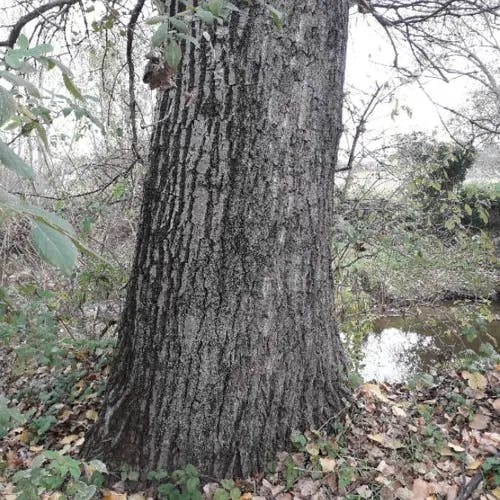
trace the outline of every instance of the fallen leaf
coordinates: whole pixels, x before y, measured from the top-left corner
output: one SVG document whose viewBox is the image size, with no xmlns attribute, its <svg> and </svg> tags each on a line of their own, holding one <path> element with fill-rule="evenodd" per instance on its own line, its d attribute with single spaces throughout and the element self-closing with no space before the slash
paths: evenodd
<svg viewBox="0 0 500 500">
<path fill-rule="evenodd" d="M 127 495 L 124 493 L 119 493 L 115 491 L 111 490 L 102 490 L 103 500 L 127 500 Z"/>
<path fill-rule="evenodd" d="M 371 383 L 365 383 L 360 386 L 359 389 L 361 392 L 367 396 L 371 396 L 385 403 L 390 403 L 390 401 L 383 393 L 379 385 Z"/>
<path fill-rule="evenodd" d="M 495 400 L 494 400 L 492 404 L 493 407 L 497 413 L 500 413 L 500 398 L 499 398 Z"/>
<path fill-rule="evenodd" d="M 453 442 L 448 442 L 448 446 L 453 450 L 456 452 L 464 452 L 465 450 L 466 449 L 457 444 L 451 443 Z"/>
<path fill-rule="evenodd" d="M 332 472 L 335 470 L 336 466 L 336 460 L 333 459 L 328 457 L 321 457 L 319 460 L 323 472 Z"/>
<path fill-rule="evenodd" d="M 318 456 L 319 454 L 319 449 L 317 445 L 313 443 L 308 443 L 306 446 L 306 451 L 312 456 Z"/>
<path fill-rule="evenodd" d="M 303 497 L 309 497 L 313 495 L 319 489 L 320 483 L 311 479 L 305 478 L 301 478 L 294 486 L 294 492 Z"/>
<path fill-rule="evenodd" d="M 475 471 L 476 470 L 482 465 L 483 461 L 480 459 L 476 459 L 467 466 L 467 470 Z"/>
<path fill-rule="evenodd" d="M 76 434 L 71 434 L 73 435 L 68 435 L 61 439 L 60 443 L 63 444 L 70 444 L 80 438 L 80 436 Z"/>
<path fill-rule="evenodd" d="M 367 498 L 371 498 L 373 493 L 372 492 L 368 485 L 362 485 L 356 489 L 356 493 L 362 498 L 367 499 Z"/>
<path fill-rule="evenodd" d="M 483 430 L 487 428 L 490 421 L 490 417 L 487 417 L 489 416 L 478 413 L 476 413 L 473 418 L 469 423 L 469 427 L 476 430 Z"/>
<path fill-rule="evenodd" d="M 392 406 L 391 410 L 393 414 L 397 417 L 404 418 L 408 417 L 407 416 L 406 412 L 401 408 L 397 406 Z"/>
<path fill-rule="evenodd" d="M 419 478 L 418 478 L 413 482 L 412 491 L 415 500 L 426 500 L 426 499 L 431 491 L 430 487 L 430 483 L 427 482 Z"/>
<path fill-rule="evenodd" d="M 395 467 L 388 465 L 383 459 L 378 465 L 376 469 L 378 471 L 386 476 L 395 474 Z"/>
<path fill-rule="evenodd" d="M 332 493 L 336 493 L 337 491 L 337 478 L 336 474 L 332 473 L 327 475 L 327 476 L 323 478 L 323 482 L 329 487 Z"/>
<path fill-rule="evenodd" d="M 374 441 L 389 449 L 398 449 L 403 447 L 403 445 L 401 441 L 400 440 L 391 438 L 382 434 L 369 434 L 367 437 L 373 441 Z"/>
<path fill-rule="evenodd" d="M 14 450 L 10 449 L 6 452 L 6 459 L 8 467 L 11 470 L 15 470 L 18 466 L 22 464 L 22 461 Z"/>
<path fill-rule="evenodd" d="M 453 456 L 453 453 L 451 449 L 446 445 L 439 450 L 440 455 L 443 456 Z"/>
<path fill-rule="evenodd" d="M 471 373 L 467 371 L 462 371 L 462 377 L 468 381 L 469 387 L 475 390 L 480 389 L 485 389 L 487 385 L 487 380 L 480 372 L 475 372 Z"/>
<path fill-rule="evenodd" d="M 87 410 L 85 414 L 85 415 L 87 419 L 95 422 L 97 420 L 98 416 L 97 412 L 94 410 Z"/>
<path fill-rule="evenodd" d="M 409 489 L 404 487 L 400 487 L 395 491 L 396 497 L 394 497 L 400 500 L 414 500 L 414 494 Z"/>
</svg>

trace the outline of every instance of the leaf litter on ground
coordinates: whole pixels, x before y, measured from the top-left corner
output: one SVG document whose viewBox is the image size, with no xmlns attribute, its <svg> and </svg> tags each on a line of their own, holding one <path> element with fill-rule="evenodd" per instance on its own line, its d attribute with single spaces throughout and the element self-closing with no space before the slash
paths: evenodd
<svg viewBox="0 0 500 500">
<path fill-rule="evenodd" d="M 289 450 L 278 453 L 270 469 L 253 477 L 231 481 L 231 493 L 223 489 L 224 482 L 204 484 L 200 496 L 207 500 L 238 497 L 242 500 L 302 500 L 356 499 L 447 500 L 473 498 L 488 500 L 500 500 L 500 364 L 484 372 L 456 371 L 434 378 L 428 377 L 413 385 L 406 384 L 364 383 L 356 390 L 351 408 L 319 431 L 295 432 Z M 0 498 L 17 499 L 12 478 L 17 472 L 29 469 L 36 457 L 47 451 L 56 451 L 65 456 L 77 458 L 88 430 L 98 417 L 105 382 L 109 369 L 107 363 L 109 352 L 73 352 L 72 363 L 59 368 L 29 364 L 20 372 L 11 366 L 0 387 L 15 419 L 2 437 L 2 421 L 0 413 Z M 100 487 L 92 497 L 107 500 L 161 498 L 153 488 L 137 492 L 124 480 L 108 488 Z M 52 500 L 63 498 L 59 490 L 45 492 L 41 498 Z"/>
</svg>

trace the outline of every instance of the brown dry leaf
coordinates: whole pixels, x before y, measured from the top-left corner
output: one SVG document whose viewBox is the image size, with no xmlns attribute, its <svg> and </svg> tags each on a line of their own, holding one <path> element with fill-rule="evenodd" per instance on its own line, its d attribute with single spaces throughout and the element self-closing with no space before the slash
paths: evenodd
<svg viewBox="0 0 500 500">
<path fill-rule="evenodd" d="M 476 430 L 483 430 L 487 428 L 490 421 L 490 417 L 487 417 L 489 416 L 478 413 L 476 413 L 473 418 L 469 423 L 469 427 Z"/>
<path fill-rule="evenodd" d="M 375 479 L 375 481 L 386 486 L 387 487 L 391 486 L 392 482 L 393 481 L 389 479 L 382 475 L 378 475 Z"/>
<path fill-rule="evenodd" d="M 314 481 L 308 478 L 301 478 L 294 486 L 294 492 L 303 497 L 309 497 L 313 495 L 319 489 L 320 485 L 319 481 Z"/>
<path fill-rule="evenodd" d="M 497 413 L 500 413 L 500 398 L 499 398 L 495 400 L 494 400 L 492 404 L 493 407 Z"/>
<path fill-rule="evenodd" d="M 419 478 L 414 481 L 412 488 L 412 492 L 415 500 L 424 500 L 428 497 L 431 492 L 431 484 Z"/>
<path fill-rule="evenodd" d="M 466 449 L 457 444 L 450 442 L 448 442 L 448 446 L 453 450 L 456 452 L 464 452 L 465 450 Z"/>
<path fill-rule="evenodd" d="M 432 485 L 432 492 L 437 494 L 442 497 L 446 497 L 447 500 L 454 500 L 458 493 L 458 485 L 451 485 L 445 481 L 434 483 Z"/>
<path fill-rule="evenodd" d="M 63 498 L 63 497 L 62 493 L 61 493 L 56 492 L 49 495 L 46 495 L 42 497 L 45 500 L 59 500 Z"/>
<path fill-rule="evenodd" d="M 240 498 L 240 500 L 251 500 L 252 498 L 252 494 L 248 492 L 246 493 L 244 493 Z"/>
<path fill-rule="evenodd" d="M 9 470 L 13 470 L 17 469 L 18 466 L 22 464 L 22 461 L 14 450 L 10 449 L 6 452 L 6 459 Z"/>
<path fill-rule="evenodd" d="M 333 472 L 336 468 L 336 460 L 333 459 L 328 457 L 321 457 L 319 460 L 323 472 Z"/>
<path fill-rule="evenodd" d="M 395 498 L 396 498 L 400 500 L 414 500 L 414 494 L 408 488 L 404 487 L 399 487 L 395 492 Z"/>
<path fill-rule="evenodd" d="M 319 454 L 319 449 L 317 445 L 313 443 L 308 443 L 306 446 L 306 451 L 312 456 L 318 456 Z"/>
<path fill-rule="evenodd" d="M 376 469 L 378 471 L 386 476 L 395 474 L 395 467 L 388 465 L 383 459 L 378 465 Z"/>
<path fill-rule="evenodd" d="M 386 448 L 393 449 L 393 450 L 398 449 L 403 447 L 403 443 L 400 440 L 391 438 L 382 434 L 368 434 L 367 437 L 372 440 L 380 444 Z"/>
<path fill-rule="evenodd" d="M 462 377 L 469 382 L 468 383 L 469 387 L 475 390 L 481 389 L 485 389 L 487 385 L 487 380 L 480 372 L 475 372 L 471 373 L 467 371 L 462 371 Z"/>
<path fill-rule="evenodd" d="M 487 438 L 489 440 L 493 443 L 496 443 L 499 447 L 500 445 L 500 433 L 494 432 L 487 432 L 483 434 L 483 438 Z"/>
<path fill-rule="evenodd" d="M 453 456 L 453 451 L 446 445 L 442 447 L 439 452 L 441 456 Z"/>
<path fill-rule="evenodd" d="M 204 497 L 211 499 L 215 491 L 218 487 L 218 483 L 212 482 L 213 483 L 208 483 L 204 485 L 202 489 L 203 491 Z"/>
<path fill-rule="evenodd" d="M 375 397 L 377 399 L 385 403 L 390 403 L 390 401 L 383 393 L 379 385 L 371 383 L 365 383 L 360 386 L 359 389 L 361 392 L 367 396 Z"/>
<path fill-rule="evenodd" d="M 87 410 L 85 414 L 85 415 L 87 419 L 95 422 L 97 420 L 98 416 L 97 412 L 94 410 Z"/>
<path fill-rule="evenodd" d="M 273 487 L 272 487 L 270 491 L 271 491 L 271 495 L 273 498 L 277 496 L 284 491 L 285 487 L 284 485 L 277 485 Z"/>
<path fill-rule="evenodd" d="M 494 495 L 494 497 L 499 500 L 500 500 L 500 487 L 496 487 L 495 489 L 490 492 Z"/>
<path fill-rule="evenodd" d="M 482 465 L 483 461 L 480 459 L 476 459 L 467 466 L 467 470 L 474 471 L 475 471 Z"/>
<path fill-rule="evenodd" d="M 70 444 L 80 438 L 80 436 L 76 434 L 66 435 L 63 439 L 61 439 L 60 443 L 64 445 L 65 444 Z"/>
<path fill-rule="evenodd" d="M 337 491 L 337 479 L 336 474 L 332 473 L 323 478 L 323 482 L 329 487 L 332 493 L 336 493 Z"/>
<path fill-rule="evenodd" d="M 119 493 L 115 491 L 107 489 L 103 490 L 102 491 L 103 500 L 127 500 L 127 495 L 124 493 Z"/>
<path fill-rule="evenodd" d="M 366 485 L 362 485 L 356 489 L 356 493 L 362 498 L 367 499 L 367 498 L 371 498 L 373 494 L 370 488 Z"/>
<path fill-rule="evenodd" d="M 28 430 L 24 429 L 16 436 L 16 440 L 24 444 L 28 444 L 31 440 L 32 436 L 30 432 Z"/>
<path fill-rule="evenodd" d="M 397 406 L 392 406 L 391 410 L 393 414 L 397 417 L 403 418 L 407 418 L 407 413 L 401 408 Z"/>
</svg>

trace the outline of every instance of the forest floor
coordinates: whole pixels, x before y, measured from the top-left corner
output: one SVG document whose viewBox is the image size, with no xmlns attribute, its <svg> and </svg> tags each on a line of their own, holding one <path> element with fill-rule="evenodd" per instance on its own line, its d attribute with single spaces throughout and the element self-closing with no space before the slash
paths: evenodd
<svg viewBox="0 0 500 500">
<path fill-rule="evenodd" d="M 202 489 L 193 467 L 169 476 L 157 473 L 155 479 L 164 486 L 133 493 L 130 481 L 136 473 L 132 471 L 120 471 L 107 489 L 94 480 L 105 470 L 99 461 L 84 463 L 77 459 L 86 432 L 98 416 L 104 384 L 108 371 L 108 349 L 68 350 L 59 366 L 46 366 L 33 359 L 20 366 L 11 362 L 0 381 L 0 390 L 6 397 L 0 397 L 0 499 L 11 500 L 91 498 L 142 500 L 147 498 L 188 499 L 202 498 L 218 500 L 231 499 L 327 500 L 335 498 L 354 499 L 370 498 L 416 500 L 480 498 L 490 500 L 500 499 L 500 365 L 477 371 L 463 369 L 436 377 L 422 375 L 408 384 L 363 383 L 355 391 L 352 406 L 343 415 L 337 415 L 320 430 L 293 433 L 290 445 L 293 451 L 279 453 L 269 470 L 251 478 L 208 483 Z M 14 352 L 3 349 L 0 353 L 0 366 L 5 369 Z"/>
</svg>

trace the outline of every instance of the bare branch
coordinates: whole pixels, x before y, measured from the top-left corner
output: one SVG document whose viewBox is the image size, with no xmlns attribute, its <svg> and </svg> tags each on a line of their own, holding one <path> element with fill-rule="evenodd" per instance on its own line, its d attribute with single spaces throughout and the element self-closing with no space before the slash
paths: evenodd
<svg viewBox="0 0 500 500">
<path fill-rule="evenodd" d="M 136 23 L 146 0 L 138 0 L 132 12 L 127 28 L 127 42 L 126 55 L 129 74 L 129 96 L 130 100 L 129 104 L 130 112 L 132 135 L 132 149 L 135 156 L 139 159 L 138 146 L 137 126 L 136 121 L 136 109 L 137 105 L 135 95 L 135 73 L 132 50 L 133 52 L 133 43 Z"/>
<path fill-rule="evenodd" d="M 61 7 L 68 7 L 80 2 L 82 0 L 54 0 L 38 7 L 23 16 L 16 22 L 11 31 L 7 40 L 0 41 L 0 46 L 13 48 L 22 30 L 25 25 L 41 16 L 46 12 L 54 8 Z"/>
</svg>

